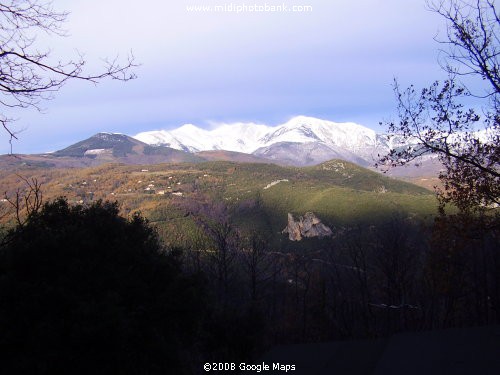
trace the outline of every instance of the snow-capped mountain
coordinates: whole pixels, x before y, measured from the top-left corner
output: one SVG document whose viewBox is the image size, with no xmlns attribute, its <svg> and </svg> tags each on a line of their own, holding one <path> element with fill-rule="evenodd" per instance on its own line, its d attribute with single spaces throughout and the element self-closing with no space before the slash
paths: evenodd
<svg viewBox="0 0 500 375">
<path fill-rule="evenodd" d="M 134 138 L 150 145 L 162 145 L 185 151 L 194 152 L 213 150 L 222 150 L 256 154 L 270 159 L 281 160 L 284 154 L 294 153 L 293 157 L 295 165 L 302 157 L 303 162 L 298 164 L 308 165 L 339 157 L 361 164 L 372 164 L 379 152 L 388 150 L 389 145 L 387 141 L 373 130 L 355 123 L 339 123 L 310 117 L 298 116 L 284 124 L 274 127 L 260 124 L 248 123 L 223 124 L 211 130 L 202 129 L 191 124 L 185 125 L 173 130 L 150 131 L 137 134 Z"/>
<path fill-rule="evenodd" d="M 187 124 L 173 130 L 165 130 L 145 132 L 137 134 L 134 138 L 151 145 L 164 145 L 181 150 L 193 152 L 212 150 L 221 150 L 251 153 L 262 146 L 260 139 L 274 128 L 264 125 L 249 123 L 237 123 L 233 124 L 223 124 L 212 130 L 208 130 L 202 129 L 191 124 Z"/>
</svg>

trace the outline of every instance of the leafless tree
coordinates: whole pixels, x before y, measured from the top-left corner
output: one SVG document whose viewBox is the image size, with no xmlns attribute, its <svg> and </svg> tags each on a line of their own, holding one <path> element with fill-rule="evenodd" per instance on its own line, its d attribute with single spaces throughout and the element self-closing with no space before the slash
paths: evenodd
<svg viewBox="0 0 500 375">
<path fill-rule="evenodd" d="M 273 271 L 276 261 L 269 250 L 268 245 L 264 238 L 260 236 L 257 231 L 251 231 L 240 252 L 240 256 L 243 269 L 249 280 L 251 300 L 255 302 L 261 297 L 261 293 L 262 285 L 271 280 L 275 276 Z"/>
<path fill-rule="evenodd" d="M 440 0 L 427 3 L 429 9 L 442 17 L 447 23 L 446 37 L 442 39 L 437 36 L 436 41 L 443 45 L 441 65 L 444 70 L 451 74 L 456 74 L 460 76 L 478 76 L 488 83 L 484 93 L 476 93 L 475 95 L 491 97 L 496 109 L 498 104 L 498 98 L 500 87 L 500 68 L 498 59 L 500 51 L 499 39 L 500 31 L 499 14 L 495 6 L 495 0 Z"/>
<path fill-rule="evenodd" d="M 13 196 L 9 196 L 5 191 L 3 200 L 7 203 L 9 208 L 3 209 L 0 215 L 0 219 L 13 215 L 18 228 L 23 228 L 30 219 L 39 212 L 42 207 L 43 201 L 43 196 L 41 188 L 41 183 L 35 178 L 30 179 L 17 175 L 26 185 L 24 192 L 18 189 Z M 9 243 L 13 238 L 11 234 L 7 231 L 5 231 L 6 235 L 1 234 L 0 239 L 0 248 Z M 3 232 L 6 228 L 0 228 Z"/>
<path fill-rule="evenodd" d="M 445 167 L 440 176 L 445 189 L 439 193 L 443 203 L 453 202 L 463 210 L 500 205 L 500 123 L 499 100 L 500 76 L 498 59 L 500 51 L 500 18 L 493 0 L 441 0 L 428 3 L 428 8 L 446 20 L 447 28 L 445 40 L 437 39 L 444 47 L 440 64 L 450 77 L 442 83 L 436 82 L 419 92 L 414 86 L 402 90 L 396 80 L 394 86 L 397 102 L 399 121 L 387 124 L 390 133 L 398 135 L 407 146 L 395 149 L 381 159 L 381 165 L 403 165 L 431 153 L 437 155 Z M 465 108 L 471 104 L 471 98 L 482 106 L 482 111 Z M 482 84 L 482 91 L 478 93 L 477 82 Z"/>
<path fill-rule="evenodd" d="M 26 108 L 33 107 L 40 110 L 40 105 L 42 101 L 52 98 L 54 93 L 60 89 L 68 80 L 75 79 L 95 83 L 104 78 L 110 78 L 125 81 L 135 78 L 132 68 L 136 66 L 133 55 L 129 55 L 125 63 L 120 63 L 117 58 L 105 61 L 104 71 L 92 74 L 84 71 L 85 59 L 80 55 L 73 59 L 63 60 L 55 58 L 48 49 L 44 49 L 37 42 L 37 36 L 43 33 L 62 37 L 66 35 L 63 25 L 68 16 L 68 12 L 60 12 L 54 9 L 50 0 L 5 0 L 0 2 L 0 104 L 4 109 L 11 108 Z M 14 120 L 3 113 L 0 113 L 0 122 L 9 136 L 12 148 L 12 140 L 17 138 L 16 133 L 9 124 Z"/>
<path fill-rule="evenodd" d="M 188 199 L 184 199 L 173 202 L 174 207 L 177 207 L 185 211 L 187 215 L 191 216 L 194 222 L 212 242 L 205 247 L 205 254 L 209 262 L 211 270 L 217 280 L 218 286 L 223 297 L 228 298 L 230 287 L 234 275 L 237 253 L 239 248 L 240 238 L 239 231 L 231 224 L 230 211 L 229 207 L 222 202 L 215 202 L 202 194 L 200 194 Z"/>
<path fill-rule="evenodd" d="M 41 185 L 36 178 L 29 179 L 18 175 L 19 178 L 25 183 L 27 192 L 23 193 L 18 189 L 13 197 L 9 197 L 5 192 L 4 197 L 5 201 L 11 206 L 14 211 L 16 223 L 19 227 L 23 227 L 28 219 L 39 211 L 42 205 L 43 199 L 43 195 L 41 189 Z"/>
</svg>

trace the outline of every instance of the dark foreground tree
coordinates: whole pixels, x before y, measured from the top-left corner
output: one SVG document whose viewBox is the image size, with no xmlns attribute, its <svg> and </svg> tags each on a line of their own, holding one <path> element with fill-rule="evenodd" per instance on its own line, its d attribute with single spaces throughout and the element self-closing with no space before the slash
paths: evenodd
<svg viewBox="0 0 500 375">
<path fill-rule="evenodd" d="M 3 374 L 147 374 L 188 373 L 200 355 L 194 348 L 205 304 L 199 280 L 195 277 L 183 275 L 174 252 L 163 249 L 154 230 L 138 215 L 129 220 L 119 217 L 117 204 L 97 202 L 87 207 L 70 205 L 63 198 L 44 205 L 40 211 L 32 213 L 26 222 L 8 234 L 8 241 L 0 250 L 0 359 Z"/>
<path fill-rule="evenodd" d="M 50 99 L 55 91 L 59 90 L 68 80 L 73 79 L 89 81 L 95 83 L 106 77 L 119 80 L 125 81 L 135 78 L 134 73 L 130 69 L 136 65 L 132 56 L 123 64 L 119 63 L 117 59 L 106 61 L 104 69 L 100 72 L 94 73 L 88 73 L 84 71 L 85 61 L 81 55 L 74 59 L 62 59 L 52 56 L 51 51 L 37 42 L 37 35 L 42 34 L 65 36 L 65 31 L 62 27 L 68 14 L 54 10 L 51 0 L 0 0 L 0 106 L 3 110 L 0 114 L 0 122 L 11 139 L 17 139 L 16 134 L 8 124 L 13 120 L 4 113 L 7 108 L 24 108 L 33 107 L 38 109 L 42 100 Z"/>
<path fill-rule="evenodd" d="M 394 86 L 397 102 L 399 121 L 387 124 L 389 132 L 400 136 L 403 142 L 411 145 L 396 149 L 381 159 L 381 164 L 402 165 L 430 154 L 437 154 L 445 169 L 439 176 L 445 189 L 439 193 L 443 203 L 452 202 L 464 211 L 481 207 L 497 206 L 500 202 L 500 69 L 499 61 L 500 47 L 500 17 L 493 0 L 440 0 L 429 3 L 430 10 L 440 15 L 447 22 L 447 32 L 444 40 L 438 40 L 444 47 L 441 65 L 450 78 L 442 83 L 437 82 L 419 92 L 413 86 L 402 90 L 396 81 Z"/>
</svg>

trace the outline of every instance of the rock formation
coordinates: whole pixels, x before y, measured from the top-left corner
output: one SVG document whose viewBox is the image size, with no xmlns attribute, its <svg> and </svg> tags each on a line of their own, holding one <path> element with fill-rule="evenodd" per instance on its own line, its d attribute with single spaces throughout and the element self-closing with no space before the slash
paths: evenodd
<svg viewBox="0 0 500 375">
<path fill-rule="evenodd" d="M 306 212 L 304 216 L 300 216 L 298 221 L 296 221 L 291 213 L 288 213 L 288 223 L 286 227 L 281 233 L 288 233 L 290 241 L 299 241 L 303 238 L 331 236 L 333 234 L 331 229 L 327 226 L 323 224 L 319 218 L 315 216 L 315 214 L 311 212 Z"/>
</svg>

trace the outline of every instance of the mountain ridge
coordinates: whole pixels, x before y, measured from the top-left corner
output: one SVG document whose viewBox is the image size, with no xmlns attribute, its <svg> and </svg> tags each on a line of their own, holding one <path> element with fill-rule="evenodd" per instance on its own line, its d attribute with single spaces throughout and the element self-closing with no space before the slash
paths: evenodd
<svg viewBox="0 0 500 375">
<path fill-rule="evenodd" d="M 17 155 L 17 160 L 1 157 L 0 165 L 14 165 L 19 164 L 60 167 L 83 167 L 106 163 L 147 164 L 187 162 L 200 162 L 208 160 L 223 160 L 241 162 L 271 163 L 280 165 L 301 166 L 313 166 L 332 159 L 342 159 L 364 167 L 372 168 L 380 155 L 385 155 L 392 149 L 406 146 L 397 135 L 389 136 L 377 133 L 373 130 L 352 122 L 340 123 L 304 116 L 298 116 L 281 125 L 273 126 L 251 123 L 223 124 L 210 130 L 202 129 L 191 124 L 187 124 L 175 129 L 140 133 L 133 137 L 120 133 L 99 133 L 53 153 L 26 155 Z M 425 168 L 416 168 L 412 165 L 389 170 L 388 175 L 413 179 L 421 176 L 427 179 L 437 177 L 441 164 L 430 159 L 422 161 Z"/>
<path fill-rule="evenodd" d="M 310 162 L 299 163 L 298 165 L 311 165 L 336 157 L 343 156 L 347 160 L 359 163 L 363 160 L 362 164 L 369 165 L 374 163 L 376 155 L 390 150 L 389 141 L 382 135 L 377 133 L 373 130 L 352 122 L 339 123 L 307 116 L 297 116 L 285 123 L 277 126 L 249 123 L 223 124 L 211 130 L 202 129 L 192 124 L 187 124 L 175 129 L 143 132 L 136 134 L 134 138 L 150 145 L 162 145 L 190 152 L 221 150 L 254 154 L 263 157 L 263 150 L 267 150 L 266 158 L 280 160 L 278 154 L 287 153 L 277 145 L 289 148 L 291 144 L 316 144 L 318 148 L 323 149 L 323 155 L 318 155 L 314 158 L 310 158 Z M 296 164 L 302 153 L 295 146 Z"/>
</svg>

